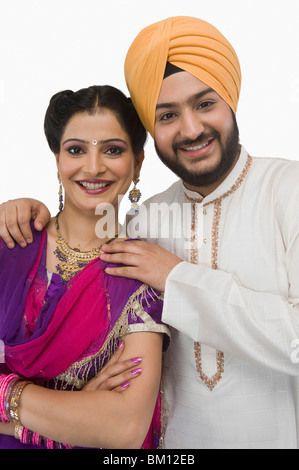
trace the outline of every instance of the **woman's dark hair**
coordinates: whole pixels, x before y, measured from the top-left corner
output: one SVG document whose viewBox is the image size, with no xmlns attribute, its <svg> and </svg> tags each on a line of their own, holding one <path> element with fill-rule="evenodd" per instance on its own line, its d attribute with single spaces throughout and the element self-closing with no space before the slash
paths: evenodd
<svg viewBox="0 0 299 470">
<path fill-rule="evenodd" d="M 120 124 L 129 136 L 135 157 L 142 152 L 146 140 L 147 134 L 139 118 L 130 98 L 128 98 L 118 89 L 111 86 L 105 85 L 103 86 L 93 86 L 79 90 L 75 92 L 68 90 L 62 91 L 54 95 L 51 99 L 45 116 L 44 125 L 44 130 L 50 149 L 55 153 L 59 153 L 60 149 L 60 142 L 66 126 L 71 117 L 79 113 L 88 113 L 91 115 L 96 114 L 99 110 L 104 109 L 112 111 L 118 119 Z"/>
</svg>

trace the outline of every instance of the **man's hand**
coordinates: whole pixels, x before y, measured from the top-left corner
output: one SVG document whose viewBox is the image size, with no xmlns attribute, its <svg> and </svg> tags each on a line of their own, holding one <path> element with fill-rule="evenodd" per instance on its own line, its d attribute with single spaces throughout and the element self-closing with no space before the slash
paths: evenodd
<svg viewBox="0 0 299 470">
<path fill-rule="evenodd" d="M 14 248 L 14 242 L 17 242 L 21 247 L 25 247 L 29 242 L 30 244 L 33 240 L 30 224 L 30 220 L 34 220 L 34 226 L 36 230 L 41 230 L 49 221 L 51 216 L 49 211 L 43 203 L 34 199 L 26 198 L 21 198 L 2 203 L 0 206 L 0 236 L 9 248 Z"/>
<path fill-rule="evenodd" d="M 183 260 L 158 245 L 143 241 L 117 241 L 110 244 L 103 245 L 102 249 L 105 253 L 101 255 L 101 260 L 111 263 L 125 265 L 120 267 L 110 267 L 105 269 L 107 273 L 114 276 L 125 277 L 132 279 L 136 279 L 147 284 L 161 292 L 164 292 L 166 279 L 174 267 Z"/>
</svg>

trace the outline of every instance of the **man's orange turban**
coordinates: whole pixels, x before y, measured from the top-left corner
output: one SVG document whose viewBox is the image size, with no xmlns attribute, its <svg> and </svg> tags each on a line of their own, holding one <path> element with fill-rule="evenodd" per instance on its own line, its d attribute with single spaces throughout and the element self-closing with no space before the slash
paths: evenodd
<svg viewBox="0 0 299 470">
<path fill-rule="evenodd" d="M 221 98 L 236 112 L 239 97 L 241 82 L 241 73 L 238 58 L 230 43 L 225 38 L 214 26 L 200 19 L 179 16 L 167 19 L 148 26 L 139 33 L 128 50 L 125 62 L 125 75 L 128 88 L 134 105 L 144 126 L 153 137 L 155 120 L 155 110 L 161 87 L 167 62 L 172 64 L 188 72 L 216 91 Z"/>
</svg>

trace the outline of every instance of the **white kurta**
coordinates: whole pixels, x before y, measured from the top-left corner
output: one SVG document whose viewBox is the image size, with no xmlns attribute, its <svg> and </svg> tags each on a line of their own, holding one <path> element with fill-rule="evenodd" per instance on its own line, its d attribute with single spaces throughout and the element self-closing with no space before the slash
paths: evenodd
<svg viewBox="0 0 299 470">
<path fill-rule="evenodd" d="M 165 443 L 166 448 L 204 449 L 215 448 L 297 448 L 299 443 L 298 431 L 299 397 L 299 162 L 266 158 L 250 158 L 243 147 L 239 160 L 227 178 L 212 194 L 193 205 L 199 209 L 196 220 L 195 214 L 190 223 L 193 240 L 190 248 L 182 238 L 151 238 L 185 260 L 174 268 L 167 279 L 163 317 L 163 321 L 172 327 L 171 345 L 165 356 L 163 378 L 169 414 Z M 179 207 L 200 197 L 198 193 L 189 192 L 179 180 L 166 191 L 148 200 L 146 206 L 155 203 L 175 204 Z M 178 210 L 173 217 L 174 225 L 180 226 L 182 213 Z M 157 229 L 168 223 L 165 215 Z"/>
</svg>

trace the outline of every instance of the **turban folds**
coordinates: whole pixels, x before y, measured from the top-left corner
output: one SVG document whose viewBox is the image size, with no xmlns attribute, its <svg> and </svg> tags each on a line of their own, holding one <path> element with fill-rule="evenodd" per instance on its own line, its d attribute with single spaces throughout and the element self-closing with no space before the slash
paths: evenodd
<svg viewBox="0 0 299 470">
<path fill-rule="evenodd" d="M 232 109 L 236 113 L 241 83 L 241 73 L 238 58 L 233 48 L 226 38 L 212 25 L 200 19 L 190 17 L 178 16 L 155 23 L 143 29 L 137 36 L 129 48 L 125 62 L 125 78 L 134 105 L 144 126 L 153 137 L 155 120 L 155 110 L 161 88 L 167 62 L 172 64 L 188 72 L 213 89 Z"/>
</svg>

